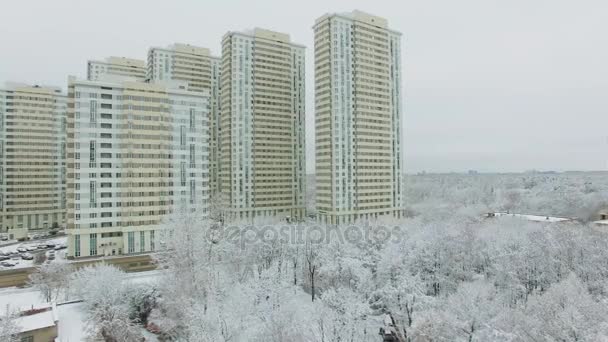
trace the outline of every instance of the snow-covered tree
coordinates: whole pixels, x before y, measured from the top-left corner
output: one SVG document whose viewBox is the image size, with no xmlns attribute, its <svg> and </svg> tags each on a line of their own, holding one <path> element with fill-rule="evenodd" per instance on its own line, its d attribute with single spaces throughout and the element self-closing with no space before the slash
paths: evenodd
<svg viewBox="0 0 608 342">
<path fill-rule="evenodd" d="M 107 342 L 117 342 L 136 341 L 141 339 L 141 332 L 135 321 L 131 320 L 129 316 L 130 310 L 130 297 L 136 294 L 135 287 L 128 286 L 125 280 L 125 273 L 114 266 L 103 264 L 98 264 L 91 266 L 87 266 L 76 271 L 73 275 L 73 286 L 75 295 L 83 300 L 87 315 L 88 335 L 93 339 L 100 338 Z"/>
<path fill-rule="evenodd" d="M 15 321 L 16 315 L 11 311 L 9 306 L 7 306 L 5 312 L 0 315 L 0 341 L 11 342 L 19 342 L 19 334 L 21 330 Z"/>
<path fill-rule="evenodd" d="M 69 264 L 65 262 L 58 261 L 39 266 L 34 273 L 30 274 L 30 285 L 39 291 L 46 302 L 55 302 L 61 298 L 59 297 L 63 294 L 63 299 L 67 299 L 69 291 L 70 279 L 72 268 Z"/>
</svg>

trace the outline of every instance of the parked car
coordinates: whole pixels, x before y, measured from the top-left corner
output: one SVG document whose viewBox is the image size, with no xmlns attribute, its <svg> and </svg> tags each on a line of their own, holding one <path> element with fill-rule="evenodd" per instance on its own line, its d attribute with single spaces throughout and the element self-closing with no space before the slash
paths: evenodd
<svg viewBox="0 0 608 342">
<path fill-rule="evenodd" d="M 46 247 L 49 248 L 53 248 L 57 245 L 55 243 L 49 242 L 47 244 L 46 242 Z"/>
<path fill-rule="evenodd" d="M 55 246 L 54 250 L 59 250 L 68 248 L 67 247 L 67 246 L 63 244 L 62 244 Z"/>
<path fill-rule="evenodd" d="M 33 251 L 37 250 L 37 247 L 35 246 L 30 246 L 26 247 L 26 252 L 29 251 Z"/>
<path fill-rule="evenodd" d="M 17 252 L 22 253 L 28 252 L 26 251 L 28 250 L 24 247 L 18 247 L 17 250 Z"/>
<path fill-rule="evenodd" d="M 10 257 L 10 258 L 14 260 L 18 260 L 21 259 L 21 254 L 17 253 L 13 253 L 15 254 L 11 254 Z"/>
<path fill-rule="evenodd" d="M 34 256 L 28 253 L 25 253 L 20 257 L 24 260 L 33 260 Z"/>
<path fill-rule="evenodd" d="M 35 246 L 37 247 L 35 248 L 40 249 L 45 249 L 48 247 L 44 244 L 39 244 Z"/>
<path fill-rule="evenodd" d="M 5 267 L 12 267 L 16 265 L 16 263 L 9 261 L 2 261 L 1 263 L 0 261 L 0 265 L 4 266 Z"/>
<path fill-rule="evenodd" d="M 8 236 L 4 235 L 2 235 L 1 237 L 0 235 L 0 240 L 3 241 L 7 241 L 9 240 Z"/>
<path fill-rule="evenodd" d="M 54 260 L 56 258 L 55 255 L 56 254 L 50 254 L 47 259 L 50 260 Z"/>
<path fill-rule="evenodd" d="M 9 259 L 11 258 L 8 256 L 1 255 L 0 257 L 0 261 L 10 260 Z"/>
</svg>

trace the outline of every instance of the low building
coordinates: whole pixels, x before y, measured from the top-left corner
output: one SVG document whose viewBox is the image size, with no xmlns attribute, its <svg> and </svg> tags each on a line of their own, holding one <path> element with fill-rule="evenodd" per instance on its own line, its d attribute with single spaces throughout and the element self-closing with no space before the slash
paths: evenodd
<svg viewBox="0 0 608 342">
<path fill-rule="evenodd" d="M 58 336 L 58 327 L 59 319 L 57 310 L 55 304 L 45 307 L 28 309 L 22 312 L 20 316 L 15 319 L 15 323 L 20 328 L 19 339 L 22 342 L 45 342 L 54 341 Z"/>
</svg>

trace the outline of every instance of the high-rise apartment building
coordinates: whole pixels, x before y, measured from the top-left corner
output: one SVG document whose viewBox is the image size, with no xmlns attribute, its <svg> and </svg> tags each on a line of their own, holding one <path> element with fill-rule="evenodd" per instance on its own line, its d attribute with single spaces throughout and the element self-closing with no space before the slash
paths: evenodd
<svg viewBox="0 0 608 342">
<path fill-rule="evenodd" d="M 223 38 L 222 47 L 221 96 L 221 154 L 220 158 L 221 188 L 227 199 L 231 219 L 250 219 L 262 216 L 301 218 L 305 213 L 305 102 L 304 47 L 291 42 L 287 34 L 260 29 L 256 29 L 251 32 L 229 32 Z"/>
<path fill-rule="evenodd" d="M 64 226 L 66 202 L 65 193 L 66 121 L 66 97 L 59 88 L 7 84 L 6 89 L 0 89 L 0 226 L 2 231 L 6 231 L 14 238 L 26 236 L 28 229 L 60 228 Z"/>
<path fill-rule="evenodd" d="M 319 220 L 333 224 L 348 223 L 360 219 L 376 218 L 380 215 L 402 215 L 404 206 L 402 183 L 403 161 L 401 147 L 401 66 L 400 33 L 389 29 L 385 19 L 358 11 L 343 14 L 327 14 L 316 20 L 314 27 L 315 35 L 315 114 L 316 136 L 316 203 Z"/>
<path fill-rule="evenodd" d="M 220 58 L 211 55 L 210 49 L 183 44 L 174 44 L 166 48 L 154 47 L 149 49 L 148 56 L 148 66 L 147 79 L 154 81 L 167 81 L 171 80 L 184 81 L 187 85 L 187 90 L 198 92 L 208 92 L 210 96 L 209 106 L 210 126 L 210 188 L 212 193 L 219 192 L 219 134 L 219 121 L 220 107 L 219 103 L 220 81 Z"/>
<path fill-rule="evenodd" d="M 143 81 L 146 77 L 146 71 L 145 61 L 141 60 L 121 57 L 109 57 L 102 61 L 96 61 L 94 60 L 88 61 L 87 70 L 87 79 L 94 81 L 108 78 L 105 75 L 124 76 L 131 77 L 139 81 Z"/>
<path fill-rule="evenodd" d="M 68 87 L 68 136 L 67 191 L 68 204 L 67 217 L 68 257 L 79 257 L 146 252 L 156 250 L 158 225 L 166 215 L 179 207 L 196 206 L 204 210 L 209 200 L 208 167 L 208 136 L 209 132 L 208 111 L 209 93 L 187 91 L 183 85 L 121 81 L 82 81 L 71 78 Z"/>
</svg>

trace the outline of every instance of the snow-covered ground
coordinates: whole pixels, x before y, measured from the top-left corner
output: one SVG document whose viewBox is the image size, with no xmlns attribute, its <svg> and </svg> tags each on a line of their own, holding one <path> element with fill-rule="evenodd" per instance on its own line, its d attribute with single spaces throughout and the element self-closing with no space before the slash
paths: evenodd
<svg viewBox="0 0 608 342">
<path fill-rule="evenodd" d="M 35 307 L 45 304 L 45 303 L 39 292 L 31 288 L 18 288 L 13 287 L 9 288 L 0 289 L 0 313 L 5 313 L 8 307 L 12 311 Z M 146 283 L 156 281 L 160 276 L 162 271 L 156 270 L 152 271 L 133 273 L 126 274 L 127 281 L 134 283 Z"/>
<path fill-rule="evenodd" d="M 83 303 L 71 303 L 67 304 L 59 305 L 57 307 L 59 319 L 58 336 L 58 342 L 79 342 L 84 340 L 86 329 L 85 323 L 83 320 L 84 311 L 83 313 Z"/>
</svg>

